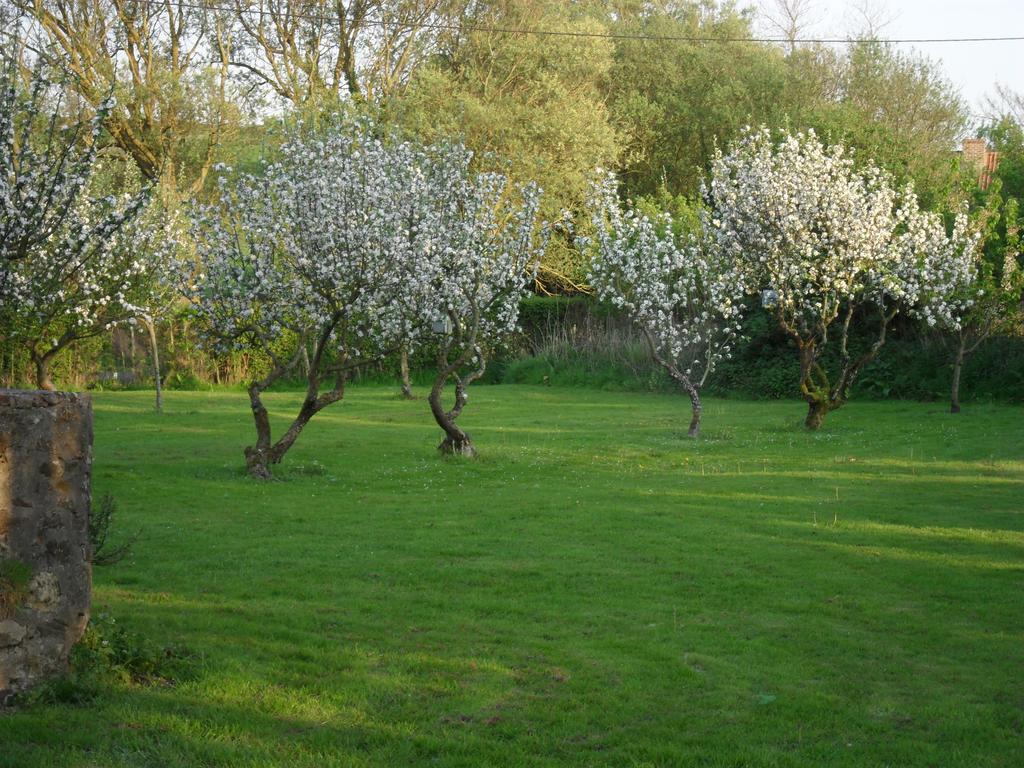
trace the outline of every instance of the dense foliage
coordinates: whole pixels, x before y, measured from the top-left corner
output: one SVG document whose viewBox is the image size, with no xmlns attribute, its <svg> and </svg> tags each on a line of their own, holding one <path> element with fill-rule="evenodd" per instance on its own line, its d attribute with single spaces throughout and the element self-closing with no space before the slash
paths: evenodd
<svg viewBox="0 0 1024 768">
<path fill-rule="evenodd" d="M 716 155 L 706 194 L 707 202 L 703 225 L 711 249 L 721 251 L 721 260 L 738 265 L 744 287 L 771 308 L 780 328 L 796 342 L 800 358 L 799 389 L 809 405 L 807 427 L 817 428 L 828 412 L 844 405 L 861 368 L 877 355 L 885 341 L 889 325 L 901 310 L 932 326 L 945 324 L 959 329 L 964 313 L 974 302 L 967 289 L 975 280 L 973 251 L 978 239 L 968 232 L 966 213 L 957 214 L 950 235 L 940 215 L 922 211 L 911 186 L 896 190 L 889 175 L 869 163 L 857 169 L 840 144 L 826 149 L 813 132 L 784 135 L 777 143 L 767 129 L 744 132 L 728 153 Z M 850 326 L 870 318 L 876 337 L 863 351 L 850 348 Z M 831 333 L 840 346 L 840 363 L 831 376 L 822 364 L 821 355 Z"/>
<path fill-rule="evenodd" d="M 0 71 L 0 326 L 5 343 L 24 349 L 34 366 L 36 387 L 54 389 L 49 368 L 54 357 L 74 342 L 100 334 L 119 322 L 132 320 L 146 309 L 151 230 L 138 221 L 148 198 L 148 190 L 104 196 L 96 193 L 93 183 L 99 134 L 103 122 L 116 103 L 106 98 L 90 121 L 64 124 L 62 110 L 65 94 L 37 67 L 26 84 L 11 61 Z"/>
<path fill-rule="evenodd" d="M 471 441 L 454 423 L 466 402 L 466 387 L 483 372 L 485 345 L 515 327 L 519 301 L 537 261 L 533 241 L 539 191 L 523 186 L 520 204 L 506 176 L 471 170 L 472 152 L 453 142 L 426 147 L 402 139 L 368 117 L 343 112 L 322 130 L 298 130 L 261 174 L 221 175 L 219 203 L 197 208 L 192 215 L 194 254 L 186 249 L 177 261 L 176 282 L 205 338 L 216 353 L 244 352 L 257 354 L 264 364 L 254 368 L 247 384 L 257 433 L 256 443 L 245 450 L 249 472 L 255 477 L 270 477 L 270 466 L 281 461 L 311 417 L 342 398 L 351 371 L 416 345 L 427 332 L 435 335 L 439 370 L 429 403 L 447 438 L 443 446 L 464 454 L 472 451 Z M 274 441 L 263 392 L 304 367 L 307 393 L 301 409 L 281 437 Z M 439 402 L 448 379 L 456 382 L 456 404 L 446 411 Z M 320 392 L 323 380 L 331 380 L 331 390 Z"/>
<path fill-rule="evenodd" d="M 218 161 L 259 179 L 301 120 L 308 132 L 326 129 L 339 108 L 369 116 L 382 129 L 425 144 L 464 143 L 471 172 L 499 172 L 515 187 L 535 181 L 544 190 L 537 201 L 539 216 L 553 221 L 565 208 L 578 215 L 581 239 L 555 232 L 541 255 L 533 287 L 538 294 L 588 293 L 589 256 L 576 245 L 593 236 L 584 209 L 588 181 L 596 165 L 615 171 L 622 203 L 654 221 L 668 211 L 677 224 L 693 231 L 701 215 L 700 189 L 719 151 L 731 146 L 746 124 L 763 124 L 773 131 L 815 131 L 826 151 L 844 145 L 859 169 L 873 163 L 898 191 L 912 181 L 920 206 L 952 224 L 960 199 L 973 194 L 972 228 L 986 232 L 977 272 L 988 282 L 963 292 L 999 300 L 1002 323 L 977 322 L 990 302 L 977 301 L 971 322 L 959 329 L 936 315 L 935 333 L 951 337 L 978 326 L 984 339 L 1021 333 L 1013 292 L 1002 291 L 1004 266 L 1021 264 L 1002 212 L 988 225 L 977 213 L 1024 195 L 1021 98 L 1002 88 L 980 131 L 1001 155 L 994 186 L 982 191 L 975 168 L 958 162 L 954 149 L 971 122 L 966 105 L 936 61 L 880 41 L 872 28 L 858 42 L 836 48 L 798 41 L 800 22 L 778 27 L 788 39 L 783 46 L 753 41 L 759 14 L 714 0 L 564 4 L 545 0 L 380 0 L 332 3 L 289 0 L 224 7 L 198 4 L 178 9 L 155 0 L 134 3 L 0 0 L 7 79 L 27 82 L 36 69 L 52 74 L 40 97 L 18 96 L 17 104 L 35 99 L 46 107 L 26 124 L 33 138 L 14 144 L 41 159 L 36 179 L 55 193 L 26 181 L 10 189 L 46 200 L 32 235 L 4 236 L 5 249 L 26 253 L 59 226 L 103 235 L 102 218 L 129 209 L 140 184 L 152 184 L 161 210 L 178 219 L 194 205 L 221 207 Z M 271 347 L 198 344 L 203 325 L 164 296 L 147 308 L 128 291 L 100 291 L 91 306 L 98 319 L 45 361 L 48 378 L 63 386 L 124 385 L 150 380 L 158 366 L 171 386 L 188 387 L 252 380 L 272 364 Z M 34 352 L 25 342 L 24 301 L 10 298 L 0 337 L 0 375 L 8 385 L 38 378 L 39 362 L 68 331 L 68 325 L 49 321 Z M 125 234 L 115 272 L 124 287 L 152 286 L 151 276 L 139 271 L 157 248 Z M 67 182 L 81 185 L 83 163 L 90 166 L 88 199 L 108 207 L 72 210 Z M 117 322 L 143 309 L 154 317 L 152 340 L 140 344 L 134 328 Z M 435 368 L 438 336 L 425 347 L 404 347 L 414 369 Z M 385 375 L 397 361 L 379 356 L 351 375 Z M 51 288 L 84 295 L 104 281 L 75 279 Z M 32 269 L 52 275 L 43 261 L 17 267 L 23 285 Z M 2 225 L 10 229 L 31 219 L 6 212 Z M 15 204 L 23 215 L 33 211 L 24 201 Z"/>
<path fill-rule="evenodd" d="M 591 224 L 595 233 L 589 280 L 597 295 L 632 319 L 645 337 L 652 355 L 691 400 L 692 414 L 689 435 L 695 438 L 699 431 L 701 408 L 699 391 L 722 358 L 728 356 L 740 331 L 743 285 L 730 254 L 724 249 L 714 248 L 702 233 L 690 233 L 667 212 L 653 218 L 631 208 L 623 210 L 617 196 L 617 181 L 611 174 L 595 184 L 590 201 Z"/>
</svg>

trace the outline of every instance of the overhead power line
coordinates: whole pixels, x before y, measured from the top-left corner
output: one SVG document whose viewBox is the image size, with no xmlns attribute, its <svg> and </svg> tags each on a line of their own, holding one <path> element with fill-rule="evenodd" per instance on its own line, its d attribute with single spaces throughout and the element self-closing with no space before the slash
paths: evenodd
<svg viewBox="0 0 1024 768">
<path fill-rule="evenodd" d="M 403 21 L 372 17 L 354 19 L 346 15 L 345 22 L 394 29 L 466 32 L 553 37 L 666 42 L 713 43 L 754 43 L 796 45 L 805 44 L 858 44 L 869 43 L 892 44 L 946 44 L 1024 42 L 1024 35 L 940 37 L 874 38 L 842 37 L 817 37 L 792 39 L 768 36 L 718 36 L 646 34 L 619 32 L 592 32 L 576 30 L 513 27 L 437 21 Z M 165 4 L 180 9 L 203 10 L 235 14 L 242 13 L 248 16 L 276 15 L 253 7 L 221 6 L 209 3 L 197 3 L 184 0 L 170 0 Z M 289 12 L 275 16 L 323 23 L 336 22 L 337 16 L 311 13 Z"/>
<path fill-rule="evenodd" d="M 827 37 L 791 39 L 781 37 L 737 36 L 661 35 L 612 32 L 596 32 L 482 25 L 467 23 L 435 22 L 407 22 L 368 17 L 358 20 L 361 24 L 402 29 L 423 29 L 437 31 L 460 31 L 518 35 L 626 40 L 678 42 L 767 43 L 790 44 L 851 44 L 875 42 L 885 44 L 971 43 L 990 42 L 1024 42 L 1024 35 L 1014 36 L 955 37 L 941 38 L 831 38 Z M 250 15 L 261 15 L 261 10 L 254 8 L 226 7 L 187 2 L 183 0 L 171 0 L 171 4 L 183 8 L 212 10 L 233 13 L 241 12 Z M 332 22 L 337 17 L 319 14 L 289 13 L 289 17 L 320 22 Z M 356 20 L 345 18 L 349 23 Z"/>
</svg>

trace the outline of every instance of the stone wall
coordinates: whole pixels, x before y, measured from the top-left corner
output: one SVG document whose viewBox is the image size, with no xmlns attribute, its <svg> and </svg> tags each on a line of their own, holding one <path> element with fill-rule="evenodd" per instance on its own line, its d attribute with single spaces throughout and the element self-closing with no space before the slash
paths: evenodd
<svg viewBox="0 0 1024 768">
<path fill-rule="evenodd" d="M 15 693 L 26 690 L 42 678 L 64 671 L 71 647 L 83 634 L 90 614 L 91 572 L 88 533 L 92 447 L 92 402 L 87 395 L 33 391 L 0 390 L 0 589 L 5 590 L 0 596 L 0 707 Z"/>
</svg>

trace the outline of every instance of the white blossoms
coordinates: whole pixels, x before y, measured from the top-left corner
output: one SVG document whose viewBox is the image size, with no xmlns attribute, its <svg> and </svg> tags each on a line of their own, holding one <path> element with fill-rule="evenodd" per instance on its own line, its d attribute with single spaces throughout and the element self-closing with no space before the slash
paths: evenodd
<svg viewBox="0 0 1024 768">
<path fill-rule="evenodd" d="M 424 325 L 446 316 L 452 325 L 475 337 L 475 343 L 482 343 L 516 330 L 520 302 L 536 274 L 542 244 L 534 238 L 540 198 L 540 189 L 531 183 L 515 190 L 504 175 L 493 173 L 474 174 L 470 169 L 471 153 L 460 146 L 446 146 L 436 158 L 430 175 L 435 197 L 433 217 L 421 228 L 433 246 L 420 263 L 422 272 L 430 275 L 431 299 L 425 305 Z"/>
<path fill-rule="evenodd" d="M 956 216 L 949 234 L 940 215 L 922 211 L 911 186 L 896 190 L 889 175 L 869 163 L 859 169 L 841 146 L 825 147 L 812 132 L 783 135 L 777 144 L 768 129 L 744 130 L 728 154 L 715 154 L 698 232 L 688 238 L 674 231 L 675 223 L 668 215 L 651 218 L 620 207 L 614 178 L 608 177 L 594 188 L 590 206 L 596 241 L 589 280 L 599 295 L 630 316 L 645 331 L 655 357 L 690 394 L 694 404 L 694 426 L 699 420 L 699 401 L 696 390 L 721 358 L 730 352 L 736 334 L 743 294 L 757 295 L 800 348 L 801 390 L 811 407 L 807 425 L 816 427 L 825 413 L 843 404 L 861 367 L 875 356 L 884 342 L 886 327 L 901 310 L 932 325 L 957 328 L 971 301 L 965 288 L 974 281 L 976 236 L 969 232 L 964 211 Z M 852 322 L 867 309 L 875 321 L 876 340 L 855 357 L 847 344 Z M 839 317 L 840 375 L 832 383 L 819 358 L 833 322 Z"/>
<path fill-rule="evenodd" d="M 699 387 L 721 359 L 730 353 L 738 330 L 743 290 L 727 254 L 706 247 L 700 236 L 676 231 L 677 223 L 667 214 L 652 218 L 631 209 L 623 209 L 618 199 L 615 176 L 607 175 L 593 185 L 589 205 L 594 234 L 589 281 L 599 298 L 608 301 L 627 315 L 647 334 L 657 358 L 669 363 Z"/>
<path fill-rule="evenodd" d="M 154 229 L 139 221 L 148 194 L 94 197 L 90 190 L 95 161 L 96 135 L 113 102 L 107 99 L 90 122 L 63 133 L 45 115 L 54 106 L 46 98 L 47 83 L 38 77 L 25 93 L 10 72 L 0 79 L 0 323 L 10 337 L 25 348 L 37 368 L 37 387 L 51 388 L 47 371 L 53 357 L 76 340 L 91 336 L 140 312 L 147 295 L 148 263 L 140 258 Z M 77 143 L 86 130 L 93 139 L 83 151 Z M 42 132 L 39 143 L 25 139 L 34 128 Z"/>
<path fill-rule="evenodd" d="M 279 159 L 258 176 L 221 177 L 219 205 L 196 209 L 193 221 L 194 256 L 177 259 L 176 285 L 193 306 L 207 340 L 220 351 L 256 350 L 271 362 L 248 389 L 257 419 L 258 443 L 246 453 L 254 476 L 268 476 L 267 462 L 278 462 L 310 415 L 342 397 L 346 372 L 356 363 L 380 359 L 401 346 L 411 349 L 424 334 L 434 332 L 438 345 L 453 356 L 440 367 L 457 378 L 459 367 L 479 352 L 488 339 L 515 327 L 521 295 L 536 268 L 537 254 L 532 242 L 539 194 L 533 186 L 514 191 L 502 175 L 473 173 L 470 152 L 456 143 L 424 148 L 382 131 L 372 119 L 344 113 L 323 133 L 304 132 L 301 127 L 281 149 Z M 285 436 L 271 446 L 268 425 L 260 422 L 260 392 L 295 367 L 310 346 L 307 404 Z M 332 392 L 318 395 L 319 377 L 331 374 L 336 382 Z M 461 403 L 469 379 L 460 379 Z"/>
<path fill-rule="evenodd" d="M 274 345 L 284 329 L 300 335 L 331 322 L 338 349 L 351 356 L 378 356 L 399 342 L 412 343 L 441 315 L 463 317 L 477 311 L 489 332 L 514 327 L 523 283 L 528 283 L 533 253 L 519 245 L 533 225 L 538 196 L 533 188 L 523 190 L 524 203 L 513 210 L 504 203 L 511 191 L 504 176 L 470 173 L 470 153 L 458 144 L 423 148 L 390 135 L 381 141 L 377 124 L 368 118 L 346 116 L 321 135 L 297 134 L 281 148 L 280 158 L 261 175 L 221 176 L 220 204 L 195 210 L 193 231 L 197 258 L 178 261 L 178 284 L 204 322 L 205 335 L 222 351 Z"/>
<path fill-rule="evenodd" d="M 771 296 L 771 310 L 782 329 L 797 343 L 800 359 L 800 390 L 809 407 L 806 425 L 815 430 L 828 412 L 843 405 L 862 367 L 875 357 L 885 341 L 887 326 L 901 310 L 930 324 L 957 328 L 969 303 L 965 289 L 974 279 L 976 237 L 968 232 L 966 215 L 961 211 L 948 234 L 940 215 L 922 211 L 911 186 L 896 190 L 889 175 L 869 162 L 859 169 L 841 146 L 825 147 L 812 132 L 783 135 L 780 142 L 774 142 L 768 129 L 744 131 L 727 155 L 718 152 L 713 162 L 711 180 L 705 191 L 706 207 L 702 223 L 709 247 L 734 262 L 747 292 Z M 832 377 L 821 359 L 836 319 L 839 362 Z M 875 339 L 855 353 L 849 343 L 852 324 L 866 322 Z"/>
<path fill-rule="evenodd" d="M 859 169 L 840 145 L 826 148 L 812 132 L 784 135 L 777 145 L 767 129 L 747 130 L 739 137 L 728 154 L 718 153 L 713 162 L 710 184 L 705 189 L 707 208 L 703 225 L 712 247 L 735 262 L 748 291 L 774 290 L 777 300 L 774 311 L 787 332 L 804 337 L 814 334 L 851 304 L 871 303 L 886 309 L 899 307 L 929 322 L 956 325 L 965 306 L 955 298 L 961 287 L 972 279 L 975 237 L 968 233 L 965 214 L 958 215 L 950 235 L 937 214 L 921 211 L 911 187 L 895 190 L 889 176 L 869 162 Z"/>
<path fill-rule="evenodd" d="M 285 330 L 302 337 L 319 330 L 333 337 L 323 346 L 347 357 L 374 356 L 379 348 L 412 333 L 415 317 L 430 285 L 419 264 L 430 244 L 414 229 L 428 211 L 431 191 L 416 172 L 423 159 L 411 145 L 396 141 L 385 146 L 375 138 L 376 126 L 366 119 L 351 118 L 320 137 L 297 134 L 281 148 L 280 158 L 260 175 L 221 176 L 219 205 L 195 209 L 193 227 L 197 260 L 180 259 L 178 284 L 202 320 L 203 332 L 219 351 L 279 347 Z"/>
</svg>

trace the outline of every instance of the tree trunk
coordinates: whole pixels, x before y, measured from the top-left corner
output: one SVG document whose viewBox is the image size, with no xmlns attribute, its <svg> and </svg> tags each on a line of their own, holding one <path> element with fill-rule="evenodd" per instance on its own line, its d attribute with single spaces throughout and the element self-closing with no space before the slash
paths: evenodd
<svg viewBox="0 0 1024 768">
<path fill-rule="evenodd" d="M 961 337 L 958 347 L 954 363 L 952 376 L 950 413 L 955 414 L 961 412 L 960 399 L 960 385 L 961 375 L 965 354 L 965 343 Z"/>
<path fill-rule="evenodd" d="M 270 449 L 271 431 L 268 413 L 261 399 L 261 389 L 253 383 L 248 389 L 257 435 L 257 441 L 255 446 L 245 447 L 244 452 L 248 474 L 252 477 L 258 479 L 269 479 L 271 475 L 269 466 L 271 462 Z"/>
<path fill-rule="evenodd" d="M 691 403 L 691 420 L 688 431 L 688 437 L 695 438 L 699 436 L 702 411 L 702 406 L 698 390 L 689 380 L 687 376 L 684 388 L 689 396 Z"/>
<path fill-rule="evenodd" d="M 445 411 L 441 401 L 447 377 L 439 375 L 435 380 L 429 396 L 430 407 L 436 421 L 445 433 L 445 438 L 438 446 L 438 450 L 443 453 L 467 456 L 472 457 L 476 455 L 476 450 L 469 435 L 459 428 L 452 413 Z M 457 385 L 456 406 L 453 412 L 458 413 L 465 401 L 466 397 L 463 385 Z"/>
<path fill-rule="evenodd" d="M 259 479 L 267 479 L 272 476 L 270 466 L 281 462 L 286 453 L 294 444 L 304 428 L 315 414 L 324 407 L 341 399 L 341 389 L 336 389 L 322 397 L 318 397 L 315 390 L 311 391 L 303 403 L 298 414 L 281 437 L 273 445 L 268 413 L 261 400 L 261 389 L 254 384 L 249 390 L 257 436 L 256 445 L 245 448 L 247 470 L 250 476 Z"/>
<path fill-rule="evenodd" d="M 55 387 L 51 379 L 49 366 L 52 358 L 50 355 L 37 356 L 33 355 L 33 361 L 35 365 L 36 373 L 36 383 L 38 390 L 55 391 Z"/>
<path fill-rule="evenodd" d="M 669 374 L 689 397 L 691 402 L 691 420 L 688 431 L 688 437 L 695 438 L 699 436 L 702 407 L 698 388 L 693 383 L 688 375 L 679 370 L 678 366 L 661 355 L 653 333 L 648 327 L 643 328 L 653 357 Z"/>
<path fill-rule="evenodd" d="M 247 472 L 249 476 L 255 479 L 266 480 L 272 477 L 269 466 L 269 459 L 268 454 L 257 447 L 250 446 L 245 448 L 244 452 L 246 461 Z"/>
<path fill-rule="evenodd" d="M 702 414 L 702 406 L 698 388 L 692 382 L 689 377 L 682 373 L 673 365 L 666 365 L 662 363 L 668 370 L 670 374 L 675 378 L 680 388 L 686 393 L 690 400 L 691 404 L 691 420 L 688 430 L 688 437 L 695 439 L 699 437 L 700 431 L 700 425 Z"/>
<path fill-rule="evenodd" d="M 269 460 L 271 464 L 280 463 L 286 453 L 294 444 L 301 432 L 318 410 L 316 392 L 306 398 L 298 414 L 284 434 L 274 443 L 269 452 Z"/>
<path fill-rule="evenodd" d="M 270 466 L 281 461 L 313 416 L 326 407 L 342 399 L 346 377 L 346 369 L 337 368 L 334 388 L 329 392 L 319 395 L 320 367 L 326 345 L 337 322 L 336 317 L 321 335 L 310 364 L 306 396 L 298 413 L 282 436 L 273 444 L 268 412 L 262 402 L 262 392 L 297 366 L 305 349 L 305 342 L 288 364 L 280 364 L 264 379 L 251 383 L 248 389 L 257 435 L 256 445 L 247 447 L 244 452 L 249 475 L 258 479 L 267 479 L 271 477 Z"/>
<path fill-rule="evenodd" d="M 819 429 L 824 421 L 829 409 L 828 405 L 824 401 L 808 400 L 808 412 L 805 421 L 805 427 L 809 430 L 813 431 Z"/>
<path fill-rule="evenodd" d="M 454 438 L 450 435 L 446 435 L 445 439 L 438 445 L 438 449 L 441 453 L 455 455 L 460 455 L 468 457 L 474 457 L 478 454 L 468 434 L 463 432 L 461 438 Z"/>
<path fill-rule="evenodd" d="M 804 424 L 807 429 L 813 431 L 819 429 L 828 413 L 841 405 L 838 392 L 839 387 L 833 388 L 826 372 L 818 361 L 818 345 L 812 340 L 799 342 L 800 356 L 800 391 L 808 406 L 808 411 Z M 844 370 L 842 376 L 846 375 Z"/>
<path fill-rule="evenodd" d="M 162 413 L 162 386 L 158 346 L 158 342 L 154 321 L 149 317 L 142 318 L 148 330 L 152 352 L 155 387 L 155 409 L 157 413 Z"/>
<path fill-rule="evenodd" d="M 404 344 L 400 351 L 401 394 L 404 399 L 411 400 L 415 399 L 411 387 L 408 353 L 408 349 Z"/>
</svg>

